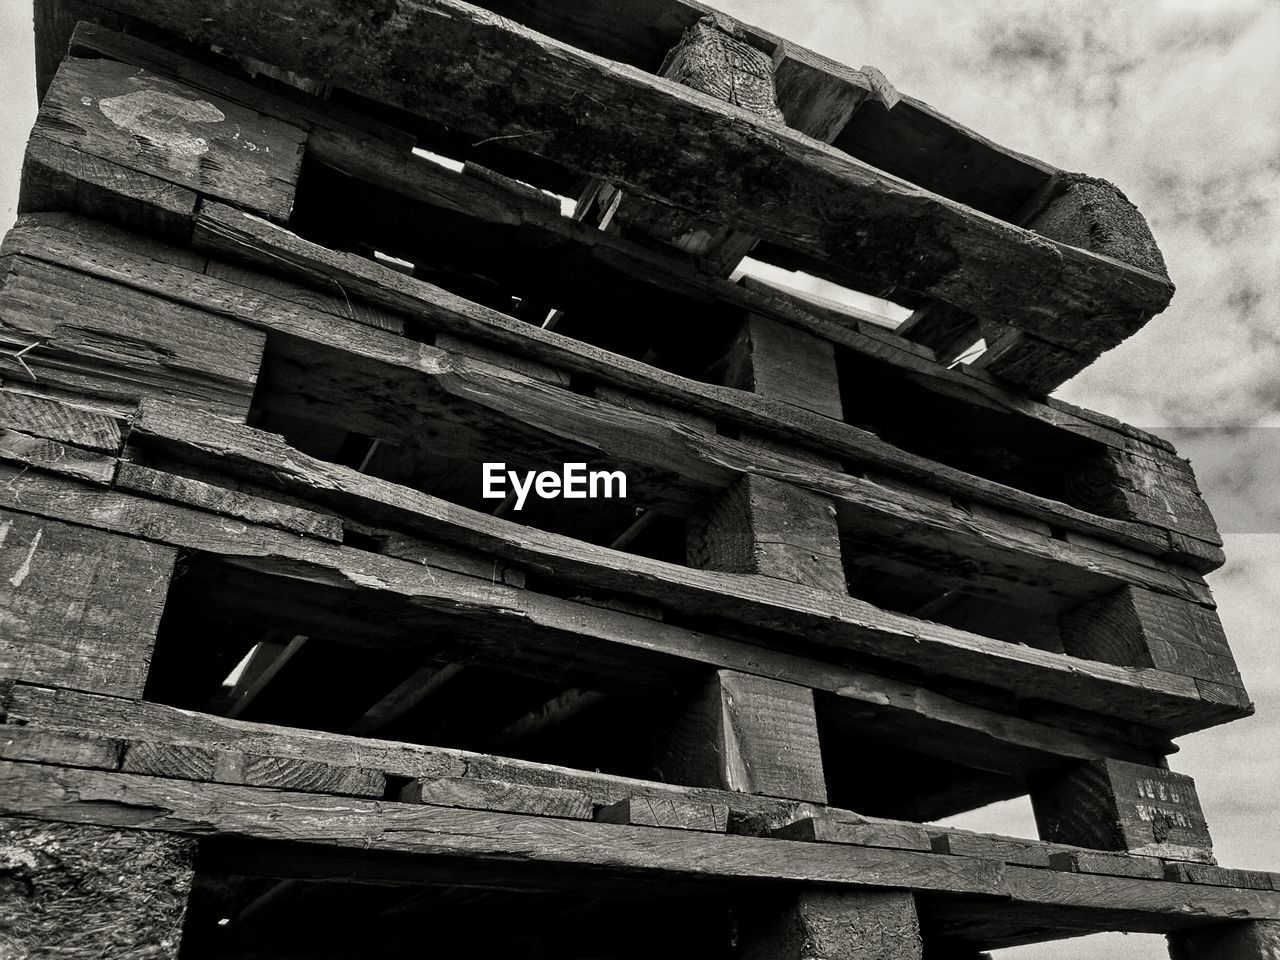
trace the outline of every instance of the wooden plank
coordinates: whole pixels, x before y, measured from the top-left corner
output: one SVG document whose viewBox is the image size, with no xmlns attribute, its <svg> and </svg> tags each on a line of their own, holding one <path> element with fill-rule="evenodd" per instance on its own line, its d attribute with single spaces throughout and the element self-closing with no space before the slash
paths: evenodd
<svg viewBox="0 0 1280 960">
<path fill-rule="evenodd" d="M 69 767 L 85 767 L 110 770 L 119 770 L 125 744 L 121 739 L 44 729 L 5 723 L 0 725 L 0 758 L 15 761 L 33 761 Z"/>
<path fill-rule="evenodd" d="M 721 804 L 696 802 L 673 798 L 629 797 L 595 811 L 596 822 L 648 826 L 724 833 L 728 830 L 729 806 Z"/>
<path fill-rule="evenodd" d="M 210 260 L 205 271 L 209 276 L 278 297 L 308 308 L 353 320 L 368 326 L 398 334 L 404 334 L 404 321 L 400 315 L 357 299 L 350 298 L 340 286 L 334 283 L 320 284 L 331 289 L 327 292 L 300 286 L 252 269 L 218 260 Z"/>
<path fill-rule="evenodd" d="M 1280 955 L 1280 921 L 1259 921 L 1213 925 L 1169 935 L 1170 960 L 1273 960 Z"/>
<path fill-rule="evenodd" d="M 898 849 L 933 850 L 932 841 L 927 829 L 917 824 L 869 819 L 846 820 L 825 816 L 808 816 L 770 830 L 769 835 L 777 838 L 802 841 L 847 844 Z"/>
<path fill-rule="evenodd" d="M 772 578 L 752 578 L 749 588 L 739 575 L 700 571 L 584 545 L 530 529 L 509 527 L 505 522 L 460 511 L 433 498 L 307 458 L 252 431 L 234 431 L 232 440 L 227 425 L 205 422 L 197 430 L 184 425 L 188 419 L 152 408 L 135 429 L 196 452 L 216 434 L 232 442 L 219 442 L 218 451 L 241 451 L 223 462 L 225 469 L 254 467 L 287 458 L 294 465 L 290 472 L 308 492 L 340 492 L 341 502 L 380 512 L 395 524 L 408 524 L 428 535 L 449 537 L 469 547 L 493 551 L 517 564 L 553 562 L 560 575 L 652 597 L 670 605 L 683 598 L 701 613 L 716 609 L 735 619 L 747 616 L 793 630 L 802 622 L 810 640 L 828 638 L 839 646 L 858 645 L 852 623 L 881 625 L 880 639 L 863 647 L 866 651 L 916 660 L 924 647 L 940 646 L 924 655 L 935 670 L 944 668 L 939 651 L 949 649 L 950 670 L 966 662 L 962 649 L 981 650 L 969 676 L 988 683 L 1024 682 L 1043 671 L 1044 683 L 1035 683 L 1036 696 L 1089 706 L 1105 713 L 1128 712 L 1132 696 L 1147 701 L 1138 715 L 1146 724 L 1155 720 L 1154 703 L 1163 701 L 1162 709 L 1191 709 L 1200 695 L 1185 677 L 1169 683 L 1161 672 L 1093 663 L 977 638 L 958 631 L 875 610 L 869 605 L 824 592 L 811 594 Z M 890 624 L 899 624 L 910 642 L 901 650 L 885 641 L 897 631 Z M 1102 697 L 1089 694 L 1103 687 L 1112 691 Z M 995 663 L 1004 663 L 1001 674 L 992 670 Z M 769 615 L 780 603 L 787 611 Z"/>
<path fill-rule="evenodd" d="M 96 484 L 110 485 L 115 475 L 116 459 L 110 457 L 0 426 L 0 459 L 25 466 L 57 473 Z"/>
<path fill-rule="evenodd" d="M 120 830 L 88 824 L 45 823 L 7 818 L 0 819 L 0 870 L 22 891 L 6 897 L 5 929 L 0 935 L 0 946 L 14 957 L 27 956 L 28 944 L 37 951 L 30 956 L 90 956 L 145 957 L 156 960 L 176 960 L 182 938 L 183 922 L 194 874 L 195 838 L 136 830 Z"/>
<path fill-rule="evenodd" d="M 656 762 L 665 780 L 823 803 L 827 797 L 812 689 L 727 670 L 718 670 L 688 704 L 682 706 L 659 746 L 660 759 Z"/>
<path fill-rule="evenodd" d="M 121 420 L 107 412 L 11 388 L 0 389 L 0 426 L 97 452 L 109 454 L 118 454 L 122 446 Z"/>
<path fill-rule="evenodd" d="M 121 771 L 202 782 L 235 784 L 341 795 L 382 798 L 386 788 L 385 778 L 381 771 L 364 766 L 342 766 L 297 758 L 232 750 L 205 744 L 134 739 L 129 741 L 123 757 Z"/>
<path fill-rule="evenodd" d="M 1167 879 L 1181 882 L 1254 889 L 1273 890 L 1280 889 L 1280 874 L 1260 871 L 1226 868 L 1202 863 L 1171 861 L 1164 864 L 1163 876 Z"/>
<path fill-rule="evenodd" d="M 1157 858 L 1076 850 L 1050 853 L 1050 868 L 1072 872 L 1151 879 L 1161 879 L 1165 876 L 1163 862 Z"/>
<path fill-rule="evenodd" d="M 289 219 L 301 161 L 305 131 L 140 68 L 107 60 L 65 59 L 41 105 L 35 131 L 49 140 L 205 195 L 216 197 L 282 221 Z"/>
<path fill-rule="evenodd" d="M 38 132 L 28 140 L 23 164 L 18 209 L 23 214 L 47 211 L 73 211 L 173 242 L 189 243 L 199 198 L 194 191 L 135 169 L 131 166 L 106 160 L 51 139 Z"/>
<path fill-rule="evenodd" d="M 772 903 L 762 903 L 744 915 L 741 939 L 743 960 L 922 960 L 923 943 L 914 898 L 909 892 L 847 892 L 814 889 L 784 895 Z"/>
<path fill-rule="evenodd" d="M 484 746 L 490 748 L 539 734 L 579 715 L 604 699 L 604 695 L 596 691 L 571 688 L 550 699 L 484 739 Z"/>
<path fill-rule="evenodd" d="M 266 336 L 242 324 L 92 277 L 52 269 L 46 264 L 17 255 L 0 259 L 4 273 L 0 299 L 0 344 L 10 352 L 25 350 L 22 359 L 28 369 L 13 376 L 20 383 L 35 376 L 37 383 L 88 397 L 137 401 L 142 395 L 193 401 L 211 413 L 243 420 L 250 406 Z"/>
<path fill-rule="evenodd" d="M 464 668 L 457 664 L 441 664 L 429 663 L 416 670 L 363 712 L 349 727 L 348 733 L 366 735 L 376 732 L 423 702 L 439 690 L 442 686 L 462 672 Z"/>
<path fill-rule="evenodd" d="M 965 831 L 948 831 L 932 837 L 932 848 L 934 852 L 960 856 L 979 857 L 998 860 L 1008 863 L 1045 868 L 1050 867 L 1051 846 L 1035 840 L 970 833 Z"/>
<path fill-rule="evenodd" d="M 269 500 L 205 482 L 154 469 L 129 461 L 120 461 L 115 480 L 120 489 L 161 500 L 181 504 L 320 539 L 340 543 L 343 538 L 342 520 L 335 516 L 298 506 Z"/>
<path fill-rule="evenodd" d="M 0 809 L 4 814 L 141 829 L 233 835 L 330 845 L 344 849 L 491 858 L 564 865 L 598 865 L 615 872 L 659 872 L 703 879 L 796 881 L 914 889 L 946 889 L 997 895 L 1001 890 L 1001 868 L 993 863 L 919 852 L 809 844 L 681 830 L 666 830 L 424 805 L 396 804 L 233 785 L 199 783 L 101 771 L 70 771 L 48 766 L 2 762 L 0 775 L 11 787 L 0 798 Z"/>
<path fill-rule="evenodd" d="M 578 170 L 827 260 L 858 263 L 860 271 L 925 295 L 937 296 L 973 312 L 1020 325 L 1049 341 L 1097 351 L 1117 343 L 1166 305 L 1173 290 L 1166 280 L 997 222 L 885 174 L 829 146 L 758 120 L 739 108 L 565 46 L 455 0 L 436 0 L 386 24 L 369 24 L 334 4 L 263 8 L 240 0 L 231 6 L 209 0 L 158 11 L 142 0 L 111 0 L 108 9 L 149 17 L 159 25 L 200 43 L 230 46 L 286 69 L 318 74 L 317 79 L 432 117 L 483 137 L 502 136 L 520 151 L 552 155 Z M 743 156 L 762 157 L 775 175 L 762 180 L 749 164 L 716 160 Z M 657 165 L 648 161 L 651 144 L 683 146 Z M 602 105 L 584 113 L 576 103 L 583 90 L 592 89 Z M 514 91 L 507 80 L 514 60 L 526 82 Z M 901 250 L 911 237 L 911 265 L 904 265 Z M 923 236 L 917 226 L 923 214 L 932 228 Z"/>
<path fill-rule="evenodd" d="M 0 512 L 0 624 L 0 675 L 122 696 L 142 696 L 156 632 L 176 554 L 172 548 L 6 510 Z"/>
<path fill-rule="evenodd" d="M 1165 769 L 1123 761 L 1107 759 L 1084 763 L 1059 776 L 1046 779 L 1036 784 L 1030 796 L 1042 840 L 1104 850 L 1127 850 L 1141 854 L 1211 862 L 1212 843 L 1192 779 Z"/>
<path fill-rule="evenodd" d="M 331 259 L 346 265 L 332 275 L 348 289 L 404 312 L 428 310 L 432 316 L 463 324 L 468 332 L 489 338 L 496 336 L 513 349 L 614 382 L 701 413 L 819 446 L 828 452 L 908 474 L 930 486 L 1039 517 L 1065 529 L 1084 531 L 1160 555 L 1174 555 L 1204 570 L 1221 564 L 1221 550 L 1139 524 L 1101 517 L 970 475 L 936 462 L 907 454 L 866 432 L 777 403 L 671 375 L 471 305 L 357 257 L 335 254 L 274 229 L 270 235 L 253 235 L 252 243 L 269 243 L 257 256 L 273 267 L 306 261 L 308 275 L 335 269 Z M 28 221 L 10 234 L 6 247 L 65 262 L 167 295 L 177 294 L 210 309 L 249 319 L 265 310 L 267 301 L 229 297 L 187 275 L 162 275 L 155 263 L 135 262 L 120 264 L 122 253 L 114 236 L 106 248 L 88 238 L 102 233 L 100 227 L 80 224 L 75 241 L 52 225 Z M 984 401 L 1051 418 L 1060 417 L 1056 410 L 1036 405 L 1006 392 Z M 956 389 L 945 377 L 953 375 L 934 367 L 930 375 L 937 386 Z M 236 224 L 252 228 L 255 222 L 236 213 Z M 957 399 L 974 400 L 976 393 L 958 391 Z M 1101 431 L 1098 440 L 1126 441 Z M 252 249 L 239 247 L 240 255 L 252 255 Z M 1074 430 L 1070 418 L 1058 425 Z M 981 384 L 973 378 L 961 376 L 959 380 Z M 277 239 L 297 247 L 287 249 Z M 323 262 L 306 258 L 322 255 Z M 1080 429 L 1094 429 L 1081 421 Z"/>
<path fill-rule="evenodd" d="M 416 780 L 402 788 L 398 796 L 401 802 L 478 810 L 486 810 L 574 820 L 590 820 L 594 810 L 588 794 L 578 790 L 543 787 L 481 779 L 452 778 L 429 780 Z"/>
</svg>

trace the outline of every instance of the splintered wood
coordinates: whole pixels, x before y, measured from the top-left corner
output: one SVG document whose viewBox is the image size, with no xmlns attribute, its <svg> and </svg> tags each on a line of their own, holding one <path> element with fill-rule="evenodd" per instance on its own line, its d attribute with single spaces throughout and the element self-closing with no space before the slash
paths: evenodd
<svg viewBox="0 0 1280 960">
<path fill-rule="evenodd" d="M 978 960 L 994 949 L 1114 929 L 1169 933 L 1175 960 L 1271 959 L 1280 915 L 1280 875 L 1217 865 L 1194 783 L 1165 766 L 1175 738 L 1253 711 L 1204 577 L 1226 559 L 1189 465 L 1157 436 L 1044 396 L 1162 310 L 1173 290 L 1150 230 L 1116 187 L 1003 149 L 896 89 L 874 66 L 854 70 L 687 0 L 581 6 L 550 0 L 427 0 L 372 14 L 335 1 L 36 0 L 42 106 L 26 152 L 18 223 L 0 246 L 0 811 L 0 880 L 14 906 L 0 928 L 3 956 L 349 958 L 420 951 L 423 928 L 440 957 L 472 955 L 476 929 L 501 956 Z M 881 316 L 735 273 L 746 253 L 912 311 L 897 330 Z M 1024 794 L 1035 808 L 1039 840 L 972 833 L 932 822 Z M 626 497 L 568 496 L 570 469 L 626 479 Z M 487 466 L 530 483 L 518 499 L 482 489 Z M 982 336 L 988 349 L 968 367 L 951 363 Z"/>
</svg>

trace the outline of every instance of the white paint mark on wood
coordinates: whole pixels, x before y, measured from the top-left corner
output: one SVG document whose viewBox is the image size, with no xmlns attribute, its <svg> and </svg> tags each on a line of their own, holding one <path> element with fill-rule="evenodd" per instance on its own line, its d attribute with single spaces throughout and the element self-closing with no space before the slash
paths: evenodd
<svg viewBox="0 0 1280 960">
<path fill-rule="evenodd" d="M 24 561 L 9 580 L 10 584 L 15 588 L 20 587 L 30 573 L 32 562 L 43 535 L 43 528 L 39 528 L 33 538 Z"/>
<path fill-rule="evenodd" d="M 102 99 L 97 106 L 110 121 L 135 136 L 145 140 L 165 153 L 167 165 L 174 170 L 191 170 L 199 158 L 209 151 L 207 139 L 195 135 L 190 129 L 191 123 L 216 123 L 225 119 L 225 114 L 210 102 L 186 98 L 167 91 L 148 87 L 128 93 Z"/>
<path fill-rule="evenodd" d="M 12 521 L 7 520 L 0 524 L 0 547 L 3 547 L 12 525 Z"/>
</svg>

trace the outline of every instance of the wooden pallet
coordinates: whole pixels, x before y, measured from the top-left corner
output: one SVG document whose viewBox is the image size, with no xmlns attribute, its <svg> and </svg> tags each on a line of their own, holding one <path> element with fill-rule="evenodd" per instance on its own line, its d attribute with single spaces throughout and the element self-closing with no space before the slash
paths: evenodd
<svg viewBox="0 0 1280 960">
<path fill-rule="evenodd" d="M 104 851 L 97 865 L 40 863 L 40 884 L 98 890 L 103 871 L 143 855 L 191 901 L 183 956 L 298 956 L 324 943 L 357 957 L 363 948 L 322 924 L 308 942 L 299 925 L 343 900 L 353 930 L 384 917 L 396 936 L 444 916 L 507 917 L 524 946 L 586 956 L 593 931 L 633 921 L 637 881 L 662 878 L 698 953 L 727 953 L 736 927 L 749 954 L 786 957 L 796 925 L 843 957 L 873 929 L 892 932 L 883 955 L 974 958 L 979 950 L 1106 929 L 1176 932 L 1184 952 L 1240 943 L 1266 950 L 1280 904 L 1272 875 L 1217 868 L 1193 783 L 1167 768 L 1173 737 L 1252 712 L 1202 575 L 1222 565 L 1221 541 L 1187 464 L 1159 437 L 1039 395 L 1070 373 L 1138 327 L 1172 290 L 1163 277 L 1018 227 L 1033 206 L 1064 222 L 1070 177 L 999 148 L 886 87 L 876 70 L 849 71 L 722 17 L 700 26 L 770 62 L 786 128 L 645 71 L 680 73 L 660 57 L 706 10 L 645 0 L 608 30 L 541 1 L 501 6 L 555 40 L 454 0 L 414 4 L 343 33 L 338 5 L 310 4 L 305 38 L 274 8 L 76 1 L 38 10 L 48 87 L 26 158 L 20 220 L 0 249 L 0 672 L 12 682 L 0 737 L 14 850 L 61 844 Z M 628 474 L 628 498 L 570 510 L 563 501 L 496 505 L 481 498 L 478 465 L 496 452 L 517 469 L 574 461 Z M 829 276 L 895 295 L 917 310 L 904 337 L 859 314 L 727 273 L 744 249 Z M 921 822 L 1029 793 L 1043 842 L 965 834 Z M 174 943 L 184 896 L 119 935 Z M 989 362 L 951 368 L 941 329 L 957 344 L 977 331 L 997 344 Z M 931 148 L 972 155 L 966 176 L 941 181 Z M 498 68 L 510 58 L 529 81 L 498 104 Z M 672 123 L 687 133 L 690 156 L 654 158 Z M 671 950 L 640 929 L 615 955 Z M 531 182 L 582 196 L 577 219 Z M 769 157 L 776 180 L 735 161 L 746 150 Z M 419 145 L 467 162 L 456 170 L 414 154 Z M 839 229 L 875 209 L 876 235 Z"/>
</svg>

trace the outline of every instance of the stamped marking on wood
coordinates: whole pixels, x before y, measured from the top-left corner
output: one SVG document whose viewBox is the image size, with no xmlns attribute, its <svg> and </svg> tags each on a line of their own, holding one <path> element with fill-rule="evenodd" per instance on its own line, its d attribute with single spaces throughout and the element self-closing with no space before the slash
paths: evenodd
<svg viewBox="0 0 1280 960">
<path fill-rule="evenodd" d="M 170 92 L 143 85 L 139 78 L 130 78 L 130 82 L 140 88 L 129 93 L 106 98 L 98 102 L 99 110 L 112 122 L 136 137 L 153 145 L 166 155 L 166 163 L 171 169 L 194 173 L 200 158 L 209 151 L 208 139 L 194 134 L 188 126 L 192 123 L 215 123 L 225 120 L 225 114 L 209 101 L 186 98 Z"/>
</svg>

